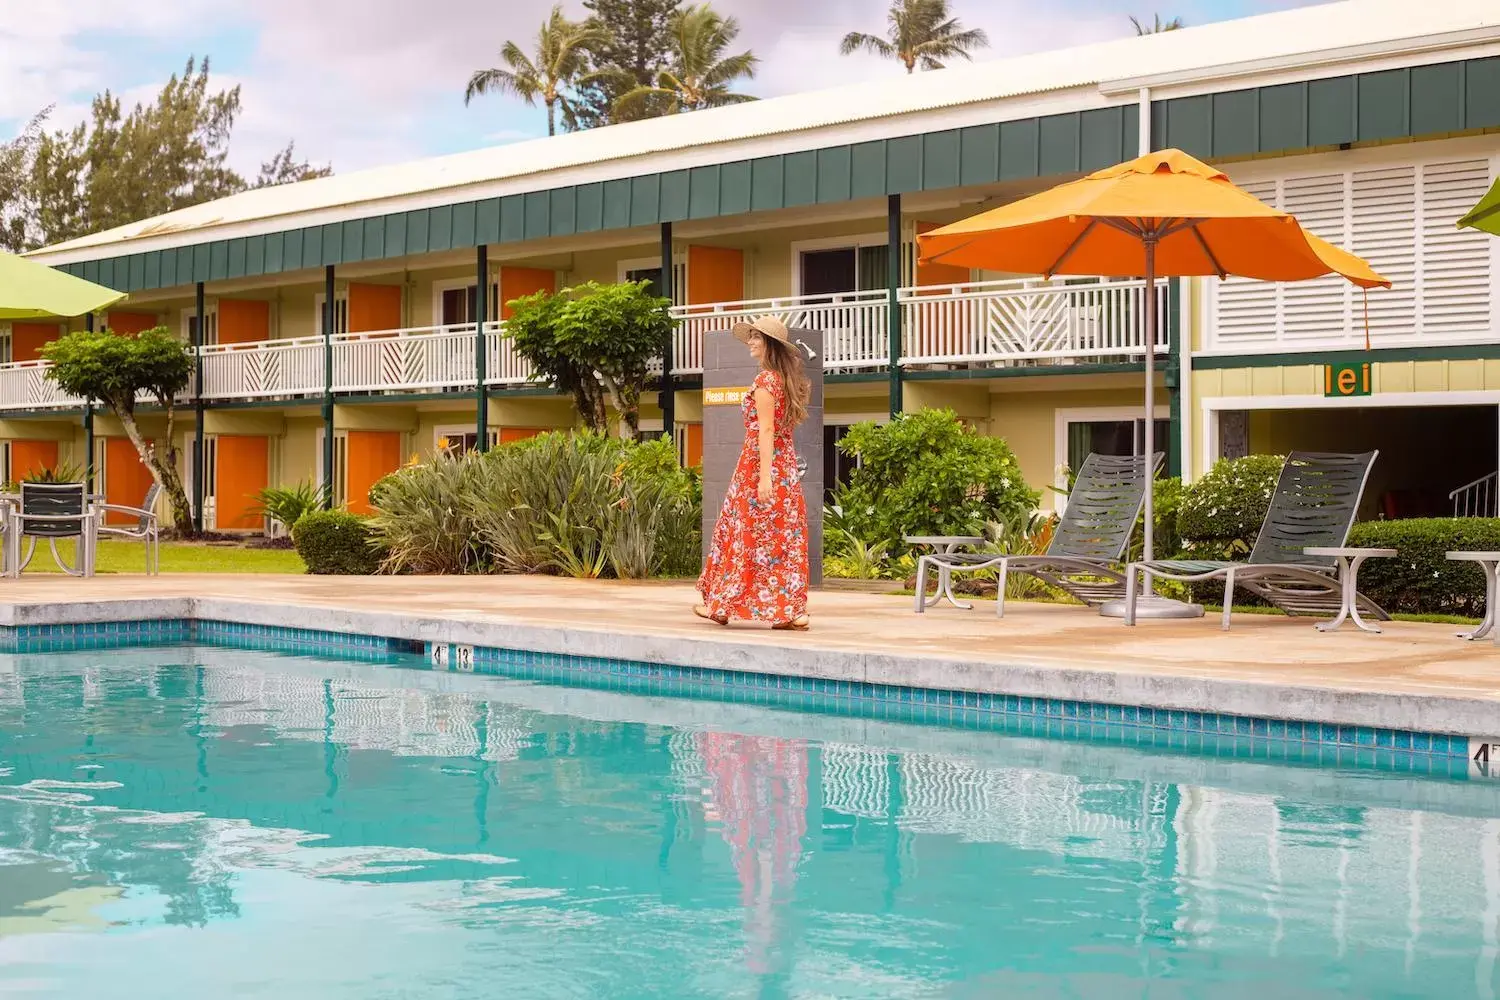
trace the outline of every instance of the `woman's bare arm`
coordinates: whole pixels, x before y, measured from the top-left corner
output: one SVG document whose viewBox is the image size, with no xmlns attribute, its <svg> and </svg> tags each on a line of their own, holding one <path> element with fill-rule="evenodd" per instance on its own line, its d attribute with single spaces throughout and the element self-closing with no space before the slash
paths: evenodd
<svg viewBox="0 0 1500 1000">
<path fill-rule="evenodd" d="M 769 503 L 772 495 L 772 473 L 775 433 L 775 402 L 769 390 L 757 388 L 754 392 L 754 400 L 758 422 L 758 442 L 759 460 L 758 499 L 763 503 Z"/>
</svg>

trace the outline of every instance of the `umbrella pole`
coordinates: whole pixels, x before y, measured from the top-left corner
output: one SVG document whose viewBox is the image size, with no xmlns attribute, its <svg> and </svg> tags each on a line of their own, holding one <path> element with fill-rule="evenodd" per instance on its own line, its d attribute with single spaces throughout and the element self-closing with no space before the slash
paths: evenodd
<svg viewBox="0 0 1500 1000">
<path fill-rule="evenodd" d="M 1143 513 L 1143 560 L 1149 562 L 1153 559 L 1154 495 L 1154 466 L 1152 460 L 1154 453 L 1154 351 L 1156 329 L 1155 272 L 1155 255 L 1157 240 L 1155 233 L 1149 233 L 1144 237 L 1145 269 L 1145 357 L 1144 366 L 1145 378 L 1144 399 L 1145 413 L 1144 456 L 1146 472 Z"/>
</svg>

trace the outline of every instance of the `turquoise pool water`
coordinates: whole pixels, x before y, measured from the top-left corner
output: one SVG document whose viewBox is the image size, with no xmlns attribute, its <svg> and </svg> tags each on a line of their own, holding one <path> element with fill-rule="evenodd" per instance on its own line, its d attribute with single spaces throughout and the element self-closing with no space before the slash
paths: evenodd
<svg viewBox="0 0 1500 1000">
<path fill-rule="evenodd" d="M 812 997 L 1491 998 L 1500 987 L 1500 785 L 1166 753 L 443 673 L 202 647 L 0 656 L 0 996 L 89 998 Z"/>
</svg>

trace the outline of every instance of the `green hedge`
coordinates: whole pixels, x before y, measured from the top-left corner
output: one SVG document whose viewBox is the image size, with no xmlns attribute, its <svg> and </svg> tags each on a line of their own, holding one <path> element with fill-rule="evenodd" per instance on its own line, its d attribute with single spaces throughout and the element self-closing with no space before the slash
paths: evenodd
<svg viewBox="0 0 1500 1000">
<path fill-rule="evenodd" d="M 1500 551 L 1500 518 L 1431 518 L 1365 522 L 1355 525 L 1349 537 L 1349 546 L 1397 549 L 1399 557 L 1368 560 L 1362 567 L 1359 578 L 1360 590 L 1387 611 L 1417 614 L 1439 614 L 1478 618 L 1484 614 L 1485 578 L 1477 564 L 1451 561 L 1445 558 L 1446 551 Z"/>
<path fill-rule="evenodd" d="M 294 546 L 306 565 L 308 574 L 325 575 L 371 575 L 380 572 L 382 561 L 367 519 L 341 511 L 318 511 L 305 514 L 291 528 Z"/>
</svg>

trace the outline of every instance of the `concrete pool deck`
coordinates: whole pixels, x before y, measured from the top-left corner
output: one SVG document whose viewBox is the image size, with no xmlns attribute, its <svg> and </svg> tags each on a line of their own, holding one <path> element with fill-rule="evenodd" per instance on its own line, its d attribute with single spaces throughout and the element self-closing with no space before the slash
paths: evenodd
<svg viewBox="0 0 1500 1000">
<path fill-rule="evenodd" d="M 987 602 L 968 612 L 942 604 L 916 617 L 909 598 L 837 591 L 816 592 L 812 600 L 813 630 L 803 634 L 746 627 L 722 628 L 690 615 L 696 595 L 688 585 L 576 581 L 535 577 L 121 576 L 85 580 L 38 576 L 0 583 L 0 626 L 175 618 L 195 618 L 764 673 L 918 687 L 985 692 L 1487 737 L 1500 736 L 1500 650 L 1493 643 L 1458 640 L 1458 626 L 1391 622 L 1379 636 L 1346 629 L 1325 635 L 1310 620 L 1261 615 L 1237 615 L 1231 632 L 1220 632 L 1216 617 L 1182 622 L 1144 622 L 1132 629 L 1078 607 L 1013 603 L 998 622 Z"/>
</svg>

